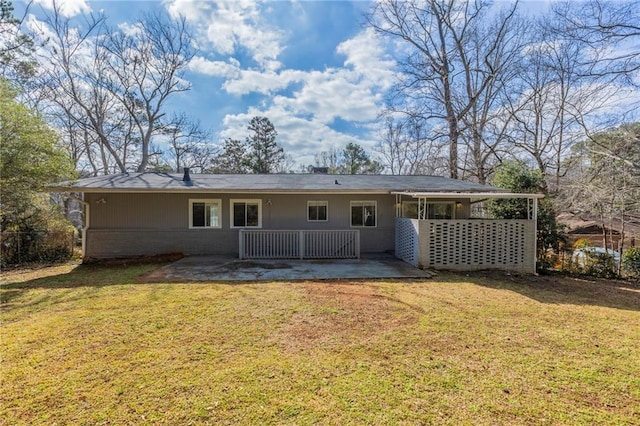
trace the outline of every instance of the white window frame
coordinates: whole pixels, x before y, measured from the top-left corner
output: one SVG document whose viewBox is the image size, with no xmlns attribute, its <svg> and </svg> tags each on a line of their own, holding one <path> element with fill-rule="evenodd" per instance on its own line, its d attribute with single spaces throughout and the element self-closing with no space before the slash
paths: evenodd
<svg viewBox="0 0 640 426">
<path fill-rule="evenodd" d="M 328 222 L 329 218 L 329 203 L 328 201 L 320 200 L 311 200 L 307 201 L 307 208 L 306 210 L 307 222 Z M 325 206 L 326 210 L 326 219 L 311 219 L 309 216 L 309 208 L 312 206 Z"/>
<path fill-rule="evenodd" d="M 262 199 L 230 199 L 230 229 L 239 229 L 248 228 L 255 229 L 262 228 Z M 236 203 L 257 204 L 258 208 L 258 226 L 234 226 L 234 206 Z"/>
<path fill-rule="evenodd" d="M 189 199 L 189 229 L 222 229 L 222 199 Z M 193 226 L 193 205 L 196 203 L 213 204 L 217 204 L 218 208 L 218 215 L 217 226 Z"/>
<path fill-rule="evenodd" d="M 378 224 L 377 213 L 378 215 L 377 201 L 365 200 L 351 200 L 349 208 L 349 220 L 351 228 L 376 228 Z M 354 206 L 367 206 L 365 205 L 374 206 L 375 209 L 374 224 L 373 226 L 368 226 L 364 224 L 362 225 L 353 225 L 352 220 L 352 210 Z"/>
</svg>

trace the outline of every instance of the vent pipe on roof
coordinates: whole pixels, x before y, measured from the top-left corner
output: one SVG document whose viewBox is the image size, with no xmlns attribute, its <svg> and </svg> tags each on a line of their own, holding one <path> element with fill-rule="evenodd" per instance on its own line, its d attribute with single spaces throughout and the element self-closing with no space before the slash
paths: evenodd
<svg viewBox="0 0 640 426">
<path fill-rule="evenodd" d="M 182 180 L 185 182 L 191 182 L 190 171 L 190 169 L 186 167 L 182 170 L 184 170 L 184 175 Z"/>
</svg>

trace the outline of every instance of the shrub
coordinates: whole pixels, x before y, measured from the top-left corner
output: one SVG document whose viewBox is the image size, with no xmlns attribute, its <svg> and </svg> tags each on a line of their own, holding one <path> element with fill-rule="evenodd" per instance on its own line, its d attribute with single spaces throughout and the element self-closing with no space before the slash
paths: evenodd
<svg viewBox="0 0 640 426">
<path fill-rule="evenodd" d="M 573 245 L 573 255 L 571 259 L 571 263 L 570 270 L 576 273 L 583 274 L 599 278 L 614 278 L 618 276 L 617 271 L 616 258 L 611 250 L 606 250 L 592 246 L 592 242 L 584 237 L 575 241 Z"/>
<path fill-rule="evenodd" d="M 35 196 L 31 198 L 32 203 L 29 207 L 29 215 L 13 224 L 9 229 L 2 229 L 0 249 L 0 266 L 4 267 L 35 262 L 57 262 L 70 259 L 74 252 L 76 237 L 75 229 L 56 207 L 49 204 L 44 196 Z"/>
<path fill-rule="evenodd" d="M 624 272 L 630 276 L 636 278 L 640 278 L 640 247 L 632 247 L 623 252 L 621 261 Z"/>
</svg>

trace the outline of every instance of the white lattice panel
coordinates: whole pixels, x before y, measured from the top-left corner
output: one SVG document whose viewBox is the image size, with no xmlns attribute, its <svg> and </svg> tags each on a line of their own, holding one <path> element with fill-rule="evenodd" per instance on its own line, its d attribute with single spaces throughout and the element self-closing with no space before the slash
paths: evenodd
<svg viewBox="0 0 640 426">
<path fill-rule="evenodd" d="M 419 254 L 419 242 L 418 221 L 414 219 L 402 218 L 396 218 L 395 249 L 395 256 L 414 266 L 418 266 Z"/>
<path fill-rule="evenodd" d="M 524 221 L 460 220 L 452 221 L 428 221 L 428 236 L 429 240 L 427 257 L 429 266 L 457 269 L 468 266 L 507 268 L 511 269 L 523 266 L 529 262 L 527 258 L 527 248 L 530 243 L 527 237 L 527 227 Z"/>
</svg>

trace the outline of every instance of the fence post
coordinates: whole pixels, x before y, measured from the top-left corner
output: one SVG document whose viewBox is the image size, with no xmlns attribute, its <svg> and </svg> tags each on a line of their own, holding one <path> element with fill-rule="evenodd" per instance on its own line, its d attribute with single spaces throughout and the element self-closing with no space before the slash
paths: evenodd
<svg viewBox="0 0 640 426">
<path fill-rule="evenodd" d="M 300 260 L 303 260 L 304 258 L 305 245 L 304 240 L 304 231 L 300 230 L 299 233 L 299 256 Z"/>
<path fill-rule="evenodd" d="M 241 260 L 243 259 L 244 249 L 244 234 L 243 229 L 240 229 L 239 232 L 239 259 Z"/>
</svg>

